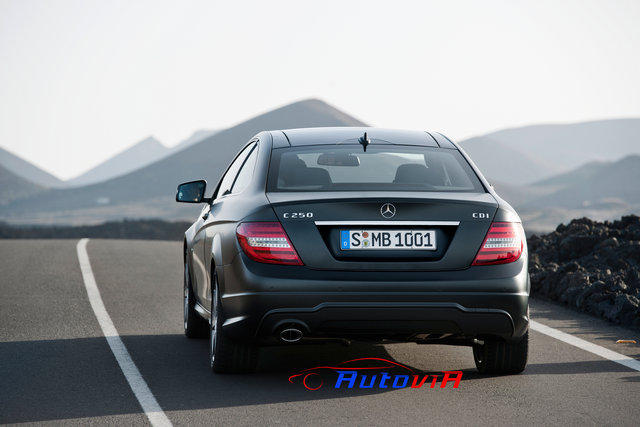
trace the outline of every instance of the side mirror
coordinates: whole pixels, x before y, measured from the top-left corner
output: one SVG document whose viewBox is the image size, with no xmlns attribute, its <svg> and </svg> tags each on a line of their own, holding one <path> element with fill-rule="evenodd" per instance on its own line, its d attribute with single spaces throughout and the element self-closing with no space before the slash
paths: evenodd
<svg viewBox="0 0 640 427">
<path fill-rule="evenodd" d="M 200 203 L 208 201 L 204 196 L 206 188 L 206 180 L 198 180 L 180 184 L 177 188 L 176 199 L 177 202 L 190 203 Z"/>
</svg>

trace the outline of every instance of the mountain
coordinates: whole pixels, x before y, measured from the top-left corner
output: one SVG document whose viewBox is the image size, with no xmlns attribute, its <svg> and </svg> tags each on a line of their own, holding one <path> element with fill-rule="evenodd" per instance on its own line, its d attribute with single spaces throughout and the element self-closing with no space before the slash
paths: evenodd
<svg viewBox="0 0 640 427">
<path fill-rule="evenodd" d="M 630 205 L 640 205 L 640 187 L 636 184 L 640 183 L 640 155 L 631 155 L 617 161 L 606 164 L 599 164 L 582 179 L 573 181 L 567 180 L 564 186 L 552 193 L 524 203 L 523 207 L 549 206 L 572 209 L 581 208 L 593 208 L 597 206 L 609 206 L 613 204 Z"/>
<path fill-rule="evenodd" d="M 200 141 L 211 136 L 220 131 L 219 129 L 202 129 L 196 131 L 189 137 L 170 148 L 170 152 L 175 152 L 179 151 Z"/>
<path fill-rule="evenodd" d="M 522 206 L 529 202 L 539 203 L 540 198 L 574 185 L 578 185 L 583 182 L 592 178 L 596 173 L 610 167 L 613 162 L 603 162 L 596 161 L 588 163 L 568 172 L 558 174 L 531 184 L 518 185 L 497 181 L 493 183 L 495 189 L 502 197 L 514 206 Z"/>
<path fill-rule="evenodd" d="M 590 162 L 571 171 L 551 177 L 533 184 L 516 186 L 497 182 L 494 186 L 499 194 L 518 210 L 528 232 L 548 232 L 561 223 L 566 223 L 575 218 L 587 217 L 601 221 L 614 219 L 623 215 L 640 212 L 640 186 L 636 185 L 640 180 L 640 155 L 630 155 L 613 162 Z"/>
<path fill-rule="evenodd" d="M 578 123 L 528 126 L 514 129 L 508 129 L 490 134 L 491 138 L 499 142 L 508 143 L 514 148 L 519 150 L 528 155 L 534 155 L 538 158 L 565 171 L 571 170 L 591 161 L 614 161 L 630 154 L 640 154 L 640 119 L 615 119 Z"/>
<path fill-rule="evenodd" d="M 6 205 L 15 200 L 33 195 L 44 190 L 44 187 L 27 180 L 0 165 L 0 206 Z"/>
<path fill-rule="evenodd" d="M 211 136 L 186 148 L 130 173 L 95 184 L 76 188 L 51 190 L 35 198 L 16 201 L 2 217 L 10 221 L 23 223 L 44 222 L 71 223 L 94 223 L 123 218 L 149 218 L 153 217 L 173 219 L 192 218 L 199 208 L 175 204 L 174 197 L 177 183 L 203 178 L 208 180 L 211 192 L 228 164 L 238 151 L 253 135 L 263 130 L 303 127 L 344 126 L 366 126 L 364 123 L 318 99 L 309 99 L 284 106 L 260 115 Z"/>
<path fill-rule="evenodd" d="M 474 160 L 489 179 L 516 185 L 527 184 L 547 178 L 559 173 L 568 172 L 587 163 L 595 161 L 614 161 L 630 154 L 640 154 L 640 119 L 616 119 L 580 123 L 525 126 L 519 128 L 507 129 L 462 141 L 463 148 L 471 154 Z"/>
<path fill-rule="evenodd" d="M 40 186 L 45 187 L 58 187 L 63 185 L 62 181 L 51 174 L 37 167 L 29 162 L 2 148 L 0 148 L 0 165 L 14 174 Z"/>
<path fill-rule="evenodd" d="M 623 119 L 563 125 L 544 125 L 505 130 L 466 140 L 461 143 L 490 180 L 498 192 L 519 211 L 528 232 L 548 231 L 573 218 L 587 216 L 596 220 L 610 219 L 640 210 L 640 191 L 635 183 L 640 182 L 640 155 L 636 154 L 640 149 L 640 119 Z M 15 223 L 56 223 L 87 224 L 130 218 L 192 219 L 201 207 L 174 203 L 175 188 L 178 183 L 201 178 L 208 179 L 210 193 L 231 159 L 250 138 L 261 130 L 300 127 L 329 126 L 367 126 L 358 120 L 319 100 L 309 99 L 284 106 L 257 116 L 230 128 L 199 139 L 200 133 L 190 137 L 178 151 L 175 146 L 170 153 L 152 163 L 120 176 L 90 185 L 73 188 L 44 190 L 35 196 L 19 198 L 0 209 L 0 219 Z"/>
<path fill-rule="evenodd" d="M 592 178 L 595 174 L 605 169 L 609 168 L 612 162 L 598 161 L 592 161 L 568 172 L 559 174 L 533 183 L 532 185 L 539 188 L 553 188 L 557 189 L 562 188 L 579 183 Z"/>
<path fill-rule="evenodd" d="M 163 157 L 171 151 L 152 136 L 150 136 L 140 141 L 132 146 L 101 163 L 95 167 L 77 177 L 65 182 L 66 185 L 76 187 L 96 183 L 120 176 L 152 163 Z"/>
<path fill-rule="evenodd" d="M 460 142 L 462 147 L 470 156 L 490 182 L 507 182 L 513 185 L 519 185 L 535 181 L 543 176 L 548 176 L 558 172 L 558 169 L 533 156 L 526 154 L 519 150 L 515 149 L 508 144 L 494 140 L 489 137 L 477 137 Z"/>
<path fill-rule="evenodd" d="M 172 147 L 166 147 L 152 136 L 148 137 L 125 150 L 119 153 L 79 176 L 65 182 L 65 186 L 72 187 L 77 187 L 97 183 L 126 174 L 155 162 L 171 154 L 182 150 L 214 134 L 219 130 L 212 130 L 204 129 L 195 131 L 191 136 Z"/>
</svg>

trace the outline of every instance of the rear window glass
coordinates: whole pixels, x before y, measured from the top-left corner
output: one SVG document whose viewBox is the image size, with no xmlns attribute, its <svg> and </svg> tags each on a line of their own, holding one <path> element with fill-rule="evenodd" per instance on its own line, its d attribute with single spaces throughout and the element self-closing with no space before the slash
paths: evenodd
<svg viewBox="0 0 640 427">
<path fill-rule="evenodd" d="M 472 169 L 460 153 L 456 150 L 426 147 L 403 146 L 399 145 L 368 146 L 365 153 L 361 145 L 330 145 L 273 149 L 268 180 L 268 191 L 284 192 L 303 191 L 385 191 L 484 192 L 482 185 Z"/>
</svg>

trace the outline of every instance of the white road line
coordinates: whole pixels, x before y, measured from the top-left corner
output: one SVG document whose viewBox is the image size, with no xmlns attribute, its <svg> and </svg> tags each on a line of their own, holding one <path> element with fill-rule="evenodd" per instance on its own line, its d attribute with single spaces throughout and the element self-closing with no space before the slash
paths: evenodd
<svg viewBox="0 0 640 427">
<path fill-rule="evenodd" d="M 119 335 L 105 307 L 95 280 L 86 248 L 89 239 L 83 238 L 77 244 L 77 254 L 85 286 L 91 306 L 107 341 L 121 369 L 150 423 L 154 426 L 172 426 L 171 422 L 163 411 L 137 368 Z"/>
<path fill-rule="evenodd" d="M 580 338 L 531 320 L 530 323 L 530 328 L 535 331 L 539 332 L 594 354 L 632 369 L 640 372 L 640 361 L 619 353 L 613 351 Z"/>
</svg>

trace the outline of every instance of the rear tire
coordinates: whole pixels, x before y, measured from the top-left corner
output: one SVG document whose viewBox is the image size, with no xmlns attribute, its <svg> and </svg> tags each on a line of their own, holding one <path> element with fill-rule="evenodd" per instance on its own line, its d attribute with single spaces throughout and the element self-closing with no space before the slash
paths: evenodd
<svg viewBox="0 0 640 427">
<path fill-rule="evenodd" d="M 212 288 L 211 309 L 209 357 L 210 365 L 213 372 L 218 373 L 247 373 L 254 372 L 256 368 L 258 360 L 258 348 L 255 344 L 237 342 L 224 335 L 222 328 L 223 321 L 222 310 L 218 289 L 217 276 L 214 272 L 212 276 Z"/>
<path fill-rule="evenodd" d="M 196 312 L 195 307 L 196 299 L 191 284 L 190 276 L 187 262 L 185 262 L 184 271 L 183 298 L 183 318 L 185 335 L 189 338 L 207 338 L 209 331 L 209 327 L 208 322 L 204 319 Z"/>
<path fill-rule="evenodd" d="M 477 344 L 473 344 L 473 353 L 476 366 L 479 372 L 483 374 L 516 374 L 521 372 L 526 368 L 528 353 L 528 330 L 519 342 L 511 343 L 494 339 L 485 340 L 483 345 Z"/>
</svg>

